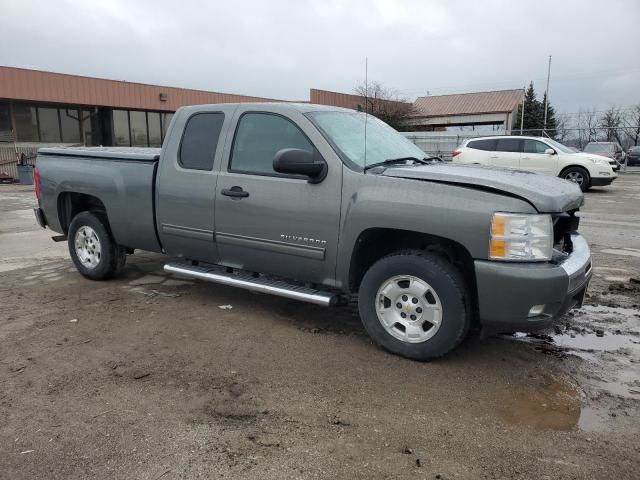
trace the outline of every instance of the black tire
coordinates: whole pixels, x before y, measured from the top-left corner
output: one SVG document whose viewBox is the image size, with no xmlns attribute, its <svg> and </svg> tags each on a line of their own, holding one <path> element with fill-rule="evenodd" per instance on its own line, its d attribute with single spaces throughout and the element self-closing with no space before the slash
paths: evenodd
<svg viewBox="0 0 640 480">
<path fill-rule="evenodd" d="M 122 272 L 126 261 L 126 252 L 125 248 L 121 247 L 114 242 L 106 226 L 106 220 L 96 214 L 86 211 L 76 215 L 71 222 L 68 233 L 68 246 L 71 258 L 78 271 L 85 277 L 92 280 L 103 280 L 111 278 Z M 99 248 L 99 253 L 95 254 L 92 258 L 100 258 L 95 265 L 89 265 L 80 258 L 81 252 L 76 249 L 76 236 L 83 227 L 87 227 L 93 231 L 97 237 Z M 84 228 L 83 232 L 88 231 Z"/>
<path fill-rule="evenodd" d="M 560 177 L 568 181 L 571 181 L 578 184 L 582 191 L 585 192 L 590 188 L 591 181 L 590 176 L 587 170 L 581 167 L 574 166 L 566 169 L 562 171 Z M 580 184 L 573 179 L 577 176 L 581 177 L 583 180 Z"/>
<path fill-rule="evenodd" d="M 362 322 L 367 332 L 376 344 L 390 352 L 411 359 L 424 361 L 441 357 L 457 346 L 465 337 L 470 327 L 470 310 L 466 286 L 461 274 L 457 269 L 444 259 L 434 254 L 418 251 L 401 251 L 389 255 L 379 260 L 365 273 L 359 289 L 359 311 Z M 442 309 L 442 316 L 439 328 L 432 337 L 420 343 L 412 343 L 395 338 L 382 324 L 376 310 L 378 292 L 383 284 L 394 277 L 403 275 L 415 277 L 427 283 L 437 293 Z"/>
</svg>

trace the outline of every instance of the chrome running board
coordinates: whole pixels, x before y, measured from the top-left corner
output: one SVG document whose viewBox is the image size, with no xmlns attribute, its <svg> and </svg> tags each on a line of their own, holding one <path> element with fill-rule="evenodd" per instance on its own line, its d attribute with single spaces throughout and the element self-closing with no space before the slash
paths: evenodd
<svg viewBox="0 0 640 480">
<path fill-rule="evenodd" d="M 165 272 L 225 285 L 243 288 L 249 290 L 307 302 L 322 306 L 332 306 L 338 303 L 339 295 L 329 292 L 315 289 L 300 285 L 292 284 L 285 281 L 272 279 L 261 276 L 257 276 L 241 271 L 229 273 L 224 267 L 214 266 L 195 266 L 178 263 L 169 263 L 164 265 Z"/>
</svg>

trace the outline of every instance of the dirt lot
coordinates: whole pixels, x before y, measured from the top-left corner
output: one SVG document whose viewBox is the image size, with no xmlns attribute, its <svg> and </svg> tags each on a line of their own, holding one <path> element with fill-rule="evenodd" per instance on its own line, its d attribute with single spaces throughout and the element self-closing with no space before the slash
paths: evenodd
<svg viewBox="0 0 640 480">
<path fill-rule="evenodd" d="M 640 460 L 640 174 L 625 174 L 613 186 L 588 193 L 580 228 L 593 246 L 595 273 L 586 306 L 543 335 L 502 335 L 483 340 L 473 336 L 444 360 L 423 364 L 392 356 L 372 346 L 359 323 L 343 309 L 329 310 L 225 287 L 170 278 L 162 272 L 163 257 L 139 253 L 129 258 L 125 278 L 97 284 L 84 279 L 73 269 L 64 244 L 52 243 L 51 232 L 38 229 L 29 210 L 33 200 L 30 187 L 0 185 L 0 479 L 135 478 L 143 479 L 210 478 L 463 478 L 638 478 Z"/>
</svg>

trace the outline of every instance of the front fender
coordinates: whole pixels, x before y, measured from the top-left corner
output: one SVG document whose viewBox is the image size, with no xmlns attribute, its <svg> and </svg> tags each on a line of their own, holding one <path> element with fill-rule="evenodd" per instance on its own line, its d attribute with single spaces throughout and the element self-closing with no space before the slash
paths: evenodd
<svg viewBox="0 0 640 480">
<path fill-rule="evenodd" d="M 473 259 L 487 259 L 490 225 L 492 214 L 497 211 L 531 213 L 536 213 L 535 209 L 524 200 L 473 188 L 419 180 L 387 177 L 349 172 L 344 181 L 341 226 L 341 236 L 336 275 L 339 284 L 348 285 L 350 262 L 360 233 L 372 228 L 395 229 L 432 235 L 453 241 L 463 246 Z"/>
</svg>

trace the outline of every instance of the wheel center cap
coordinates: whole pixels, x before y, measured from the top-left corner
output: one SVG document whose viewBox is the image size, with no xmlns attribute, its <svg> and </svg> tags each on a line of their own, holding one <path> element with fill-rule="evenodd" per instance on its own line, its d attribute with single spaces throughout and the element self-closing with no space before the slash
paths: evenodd
<svg viewBox="0 0 640 480">
<path fill-rule="evenodd" d="M 420 301 L 413 303 L 413 297 L 409 297 L 406 301 L 402 296 L 396 299 L 396 306 L 402 317 L 408 320 L 413 321 L 417 321 L 421 319 L 422 315 L 422 306 Z"/>
</svg>

